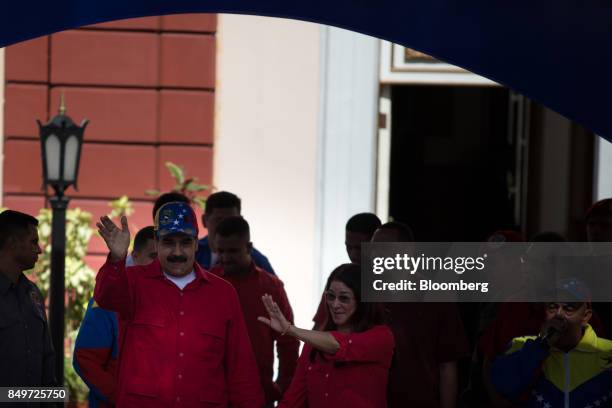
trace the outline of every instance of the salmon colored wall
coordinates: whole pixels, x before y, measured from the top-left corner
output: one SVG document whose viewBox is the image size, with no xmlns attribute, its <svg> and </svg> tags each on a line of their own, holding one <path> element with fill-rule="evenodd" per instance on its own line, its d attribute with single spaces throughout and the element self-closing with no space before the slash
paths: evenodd
<svg viewBox="0 0 612 408">
<path fill-rule="evenodd" d="M 201 183 L 210 184 L 212 180 L 216 38 L 217 16 L 209 14 L 195 14 L 142 18 L 105 23 L 59 33 L 10 46 L 6 49 L 4 127 L 3 199 L 6 207 L 34 214 L 44 205 L 38 135 L 36 119 L 46 122 L 56 114 L 61 92 L 65 94 L 68 115 L 78 124 L 86 117 L 91 121 L 86 130 L 78 181 L 79 191 L 68 190 L 72 207 L 81 207 L 98 217 L 110 211 L 107 202 L 126 193 L 134 202 L 135 214 L 129 221 L 134 230 L 151 224 L 151 203 L 144 190 L 153 188 L 165 190 L 173 186 L 164 164 L 167 160 L 184 165 L 188 173 L 199 178 Z M 91 241 L 88 259 L 94 268 L 102 261 L 105 246 L 97 237 Z"/>
</svg>

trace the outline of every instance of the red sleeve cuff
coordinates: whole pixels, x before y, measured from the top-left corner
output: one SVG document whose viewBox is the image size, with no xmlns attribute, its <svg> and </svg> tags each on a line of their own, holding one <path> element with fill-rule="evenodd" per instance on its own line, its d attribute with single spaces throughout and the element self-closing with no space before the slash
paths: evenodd
<svg viewBox="0 0 612 408">
<path fill-rule="evenodd" d="M 117 271 L 122 265 L 124 269 L 125 268 L 126 258 L 121 259 L 123 260 L 115 261 L 116 262 L 111 261 L 111 257 L 110 252 L 107 256 L 106 261 L 106 265 L 114 267 L 116 267 Z"/>
</svg>

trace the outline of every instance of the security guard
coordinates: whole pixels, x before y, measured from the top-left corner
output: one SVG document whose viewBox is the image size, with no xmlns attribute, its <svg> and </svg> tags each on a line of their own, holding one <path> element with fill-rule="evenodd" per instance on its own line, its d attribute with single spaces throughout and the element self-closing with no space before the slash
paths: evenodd
<svg viewBox="0 0 612 408">
<path fill-rule="evenodd" d="M 34 266 L 41 251 L 38 242 L 37 219 L 29 215 L 15 211 L 7 210 L 0 214 L 0 386 L 9 387 L 23 386 L 36 387 L 57 385 L 54 369 L 54 351 L 52 345 L 42 296 L 36 285 L 27 279 L 23 272 Z"/>
</svg>

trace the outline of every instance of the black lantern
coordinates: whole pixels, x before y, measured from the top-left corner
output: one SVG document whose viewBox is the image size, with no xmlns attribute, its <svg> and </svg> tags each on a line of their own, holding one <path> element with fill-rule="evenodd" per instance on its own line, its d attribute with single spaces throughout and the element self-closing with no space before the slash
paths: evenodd
<svg viewBox="0 0 612 408">
<path fill-rule="evenodd" d="M 64 342 L 65 324 L 64 320 L 65 310 L 65 256 L 66 236 L 65 232 L 66 210 L 70 199 L 63 194 L 70 185 L 76 186 L 84 131 L 88 121 L 84 120 L 79 128 L 66 114 L 63 93 L 60 102 L 59 113 L 48 123 L 43 125 L 37 120 L 40 129 L 41 151 L 42 155 L 44 190 L 50 185 L 56 194 L 49 199 L 52 208 L 51 255 L 51 271 L 49 297 L 49 326 L 56 357 L 55 368 L 57 378 L 60 383 L 64 384 Z"/>
<path fill-rule="evenodd" d="M 77 188 L 77 180 L 83 136 L 85 128 L 88 122 L 85 118 L 80 127 L 74 124 L 71 118 L 65 114 L 66 110 L 63 94 L 60 101 L 59 113 L 46 125 L 42 125 L 40 121 L 37 121 L 40 129 L 41 147 L 43 167 L 43 178 L 45 186 L 51 185 L 55 191 L 56 195 L 62 196 L 68 186 L 73 185 Z"/>
</svg>

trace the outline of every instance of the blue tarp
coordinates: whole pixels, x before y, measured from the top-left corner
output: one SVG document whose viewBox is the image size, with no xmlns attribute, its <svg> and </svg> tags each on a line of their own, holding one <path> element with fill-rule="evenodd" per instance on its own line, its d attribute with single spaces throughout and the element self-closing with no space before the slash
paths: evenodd
<svg viewBox="0 0 612 408">
<path fill-rule="evenodd" d="M 612 108 L 612 4 L 604 1 L 586 0 L 515 0 L 511 1 L 457 0 L 394 1 L 382 0 L 283 0 L 74 0 L 32 1 L 22 0 L 3 3 L 0 18 L 0 46 L 6 45 L 67 29 L 95 23 L 126 18 L 179 13 L 208 12 L 251 14 L 291 18 L 331 25 L 371 35 L 413 48 L 496 81 L 541 103 L 612 141 L 612 122 L 609 118 Z"/>
</svg>

